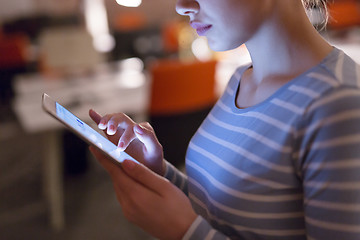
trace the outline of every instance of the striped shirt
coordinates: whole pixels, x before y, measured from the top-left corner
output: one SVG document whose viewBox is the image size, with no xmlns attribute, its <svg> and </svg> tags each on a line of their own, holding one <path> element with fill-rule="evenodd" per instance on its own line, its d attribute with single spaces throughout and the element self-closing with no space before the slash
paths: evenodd
<svg viewBox="0 0 360 240">
<path fill-rule="evenodd" d="M 239 68 L 231 78 L 225 91 L 189 143 L 186 160 L 187 178 L 168 163 L 166 177 L 187 193 L 198 216 L 186 233 L 184 239 L 323 239 L 360 239 L 360 92 L 359 87 L 360 67 L 339 49 L 335 49 L 318 65 L 287 83 L 270 97 L 261 103 L 245 109 L 236 108 L 236 95 L 242 74 L 249 66 Z"/>
</svg>

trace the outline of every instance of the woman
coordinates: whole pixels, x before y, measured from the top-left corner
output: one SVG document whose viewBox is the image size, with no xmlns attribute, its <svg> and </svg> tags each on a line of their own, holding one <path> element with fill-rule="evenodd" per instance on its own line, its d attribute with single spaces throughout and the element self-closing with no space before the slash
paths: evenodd
<svg viewBox="0 0 360 240">
<path fill-rule="evenodd" d="M 192 139 L 189 145 L 186 162 L 187 178 L 163 159 L 162 149 L 149 123 L 137 124 L 123 114 L 110 114 L 103 117 L 91 110 L 90 115 L 108 135 L 111 140 L 144 164 L 138 165 L 126 160 L 120 168 L 114 165 L 98 152 L 92 149 L 93 153 L 110 174 L 119 201 L 127 218 L 154 236 L 164 239 L 360 239 L 360 147 L 360 93 L 357 81 L 360 75 L 360 67 L 340 50 L 331 46 L 318 34 L 309 21 L 304 6 L 313 5 L 317 1 L 285 0 L 178 0 L 176 8 L 178 13 L 190 17 L 190 23 L 200 35 L 206 36 L 212 49 L 218 51 L 233 49 L 245 43 L 252 58 L 251 65 L 240 67 L 230 80 L 224 93 Z"/>
</svg>

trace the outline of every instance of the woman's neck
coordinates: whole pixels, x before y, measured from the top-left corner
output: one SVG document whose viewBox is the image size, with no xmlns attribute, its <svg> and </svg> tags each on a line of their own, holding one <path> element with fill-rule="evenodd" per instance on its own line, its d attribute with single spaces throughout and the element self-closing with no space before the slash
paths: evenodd
<svg viewBox="0 0 360 240">
<path fill-rule="evenodd" d="M 252 59 L 253 67 L 252 79 L 259 84 L 263 81 L 279 78 L 284 79 L 291 79 L 304 72 L 317 64 L 331 52 L 332 48 L 317 32 L 311 24 L 306 14 L 300 1 L 278 1 L 282 3 L 274 6 L 274 13 L 260 28 L 253 38 L 246 43 Z"/>
</svg>

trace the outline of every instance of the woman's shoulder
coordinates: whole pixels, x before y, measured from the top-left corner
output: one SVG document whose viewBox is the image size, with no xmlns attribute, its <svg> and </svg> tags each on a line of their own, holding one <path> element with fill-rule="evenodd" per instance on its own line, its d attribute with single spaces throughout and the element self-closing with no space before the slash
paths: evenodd
<svg viewBox="0 0 360 240">
<path fill-rule="evenodd" d="M 305 78 L 303 79 L 314 92 L 316 92 L 313 99 L 309 103 L 306 109 L 308 114 L 314 115 L 312 114 L 320 115 L 323 117 L 332 115 L 334 116 L 343 111 L 360 111 L 360 65 L 340 49 L 334 48 L 332 52 L 316 67 L 307 73 Z"/>
<path fill-rule="evenodd" d="M 328 98 L 332 95 L 338 95 L 345 90 L 345 92 L 360 92 L 360 66 L 352 59 L 339 49 L 335 48 L 320 64 L 319 64 L 308 71 L 291 84 L 290 88 L 295 89 L 300 89 L 303 94 L 307 94 L 309 97 L 308 101 L 302 103 L 309 106 Z"/>
<path fill-rule="evenodd" d="M 334 47 L 333 51 L 319 64 L 319 68 L 318 72 L 323 72 L 323 75 L 328 75 L 328 77 L 333 79 L 337 83 L 335 87 L 339 87 L 342 85 L 360 88 L 360 65 L 345 53 L 341 50 L 335 47 Z"/>
</svg>

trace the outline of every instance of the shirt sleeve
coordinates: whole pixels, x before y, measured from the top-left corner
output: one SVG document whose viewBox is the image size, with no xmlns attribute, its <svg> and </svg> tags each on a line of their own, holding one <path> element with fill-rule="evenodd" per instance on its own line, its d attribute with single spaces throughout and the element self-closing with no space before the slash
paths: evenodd
<svg viewBox="0 0 360 240">
<path fill-rule="evenodd" d="M 206 239 L 221 240 L 230 239 L 213 228 L 205 219 L 199 215 L 194 221 L 185 234 L 182 239 L 185 240 L 193 240 Z M 171 164 L 166 161 L 166 170 L 164 176 L 167 179 L 180 189 L 188 196 L 187 183 L 187 178 L 185 174 L 184 174 Z"/>
<path fill-rule="evenodd" d="M 199 215 L 194 221 L 188 230 L 183 237 L 182 240 L 196 240 L 203 239 L 222 240 L 227 240 L 231 239 L 220 232 L 216 230 L 203 218 Z"/>
<path fill-rule="evenodd" d="M 188 195 L 188 189 L 187 176 L 175 167 L 170 163 L 166 161 L 166 170 L 164 176 L 167 179 L 171 182 L 181 190 L 187 195 Z"/>
<path fill-rule="evenodd" d="M 304 191 L 304 209 L 307 234 L 309 239 L 335 239 L 350 240 L 359 239 L 360 235 L 360 93 L 358 89 L 344 87 L 328 94 L 311 105 L 306 113 L 302 127 L 297 134 L 301 142 L 297 158 L 300 162 L 299 167 L 299 175 L 302 179 Z"/>
</svg>

